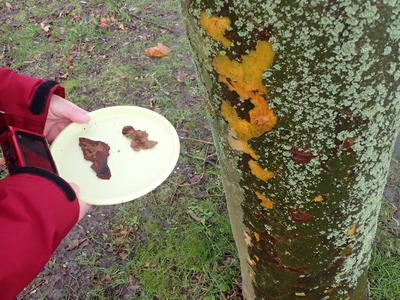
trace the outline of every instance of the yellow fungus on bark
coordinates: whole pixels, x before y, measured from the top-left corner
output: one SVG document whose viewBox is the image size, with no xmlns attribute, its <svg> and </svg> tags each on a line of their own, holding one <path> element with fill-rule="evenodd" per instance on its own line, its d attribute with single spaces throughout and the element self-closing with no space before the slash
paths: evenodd
<svg viewBox="0 0 400 300">
<path fill-rule="evenodd" d="M 255 236 L 257 242 L 261 241 L 260 240 L 260 235 L 256 232 L 254 232 L 254 236 Z"/>
<path fill-rule="evenodd" d="M 242 141 L 248 141 L 253 137 L 249 135 L 250 129 L 251 124 L 247 121 L 239 117 L 237 112 L 235 108 L 231 106 L 230 102 L 226 100 L 223 100 L 221 104 L 221 113 L 222 115 L 226 120 L 229 124 L 229 125 L 234 131 L 238 139 Z"/>
<path fill-rule="evenodd" d="M 250 119 L 250 123 L 246 120 L 240 118 L 236 110 L 227 100 L 223 100 L 221 104 L 221 115 L 225 118 L 229 125 L 234 131 L 237 138 L 239 140 L 246 142 L 256 137 L 260 136 L 266 132 L 270 131 L 277 123 L 277 118 L 273 111 L 269 108 L 267 102 L 263 98 L 261 103 L 260 103 L 251 110 L 249 111 Z M 262 97 L 260 96 L 255 98 Z"/>
<path fill-rule="evenodd" d="M 252 243 L 252 239 L 250 235 L 245 231 L 244 232 L 244 239 L 247 246 L 251 245 Z"/>
<path fill-rule="evenodd" d="M 242 56 L 242 61 L 231 60 L 227 55 L 219 55 L 214 58 L 212 64 L 215 70 L 219 75 L 219 80 L 227 85 L 230 90 L 237 92 L 240 97 L 247 100 L 253 97 L 253 95 L 257 93 L 262 94 L 266 94 L 267 90 L 263 82 L 263 73 L 270 68 L 273 62 L 275 53 L 270 42 L 266 41 L 259 41 L 255 49 L 249 52 L 249 54 Z"/>
<path fill-rule="evenodd" d="M 247 260 L 247 261 L 251 266 L 255 266 L 256 265 L 256 261 L 255 261 L 252 259 L 248 257 Z"/>
<path fill-rule="evenodd" d="M 350 236 L 354 235 L 356 231 L 357 225 L 353 225 L 353 227 L 348 230 L 347 234 Z"/>
<path fill-rule="evenodd" d="M 275 173 L 264 169 L 260 166 L 258 164 L 255 160 L 249 160 L 248 164 L 250 168 L 251 173 L 259 179 L 265 181 L 270 179 L 274 177 Z"/>
<path fill-rule="evenodd" d="M 273 171 L 265 170 L 257 164 L 258 156 L 255 151 L 250 148 L 248 142 L 253 139 L 261 136 L 274 128 L 277 123 L 278 119 L 273 110 L 269 107 L 266 97 L 267 89 L 263 82 L 263 73 L 270 68 L 274 60 L 275 53 L 271 43 L 267 41 L 261 40 L 257 44 L 254 50 L 249 51 L 247 55 L 242 55 L 241 60 L 231 60 L 226 54 L 219 54 L 213 58 L 212 65 L 218 75 L 218 79 L 221 83 L 225 84 L 230 91 L 234 91 L 244 101 L 249 101 L 253 104 L 253 108 L 248 111 L 249 119 L 242 119 L 233 104 L 228 100 L 222 100 L 220 109 L 223 117 L 228 123 L 230 127 L 228 134 L 228 141 L 232 149 L 241 151 L 253 157 L 248 163 L 251 173 L 256 177 L 264 181 L 271 179 L 275 175 Z M 200 23 L 210 37 L 216 41 L 222 43 L 225 48 L 229 48 L 232 42 L 225 37 L 226 30 L 230 25 L 230 19 L 226 17 L 213 16 L 209 17 L 205 12 L 201 12 Z M 261 201 L 261 205 L 270 209 L 273 207 L 273 203 L 266 197 L 259 193 L 257 195 Z M 251 244 L 251 239 L 245 232 L 245 240 L 247 245 Z"/>
<path fill-rule="evenodd" d="M 295 295 L 297 297 L 306 297 L 306 294 L 303 292 L 296 292 Z"/>
<path fill-rule="evenodd" d="M 265 196 L 259 192 L 255 191 L 257 192 L 255 192 L 257 196 L 261 201 L 261 205 L 266 208 L 269 209 L 273 209 L 274 205 L 272 201 Z"/>
<path fill-rule="evenodd" d="M 236 135 L 235 131 L 231 128 L 229 131 L 228 136 L 228 142 L 232 149 L 243 152 L 250 155 L 253 159 L 258 160 L 259 157 L 258 156 L 255 152 L 255 151 L 250 148 L 247 141 L 241 140 L 240 141 Z"/>
<path fill-rule="evenodd" d="M 214 39 L 216 41 L 218 41 L 222 43 L 225 48 L 229 48 L 230 47 L 232 43 L 229 39 L 225 37 L 225 33 L 228 27 L 230 26 L 231 22 L 229 18 L 227 17 L 220 17 L 216 16 L 208 17 L 206 13 L 202 11 L 200 18 L 200 23 L 206 31 L 208 35 Z"/>
<path fill-rule="evenodd" d="M 325 200 L 323 196 L 317 196 L 314 198 L 314 202 L 315 202 L 319 203 L 324 201 Z"/>
<path fill-rule="evenodd" d="M 248 133 L 251 138 L 258 137 L 269 131 L 273 129 L 277 122 L 277 117 L 274 112 L 274 111 L 270 109 L 268 104 L 263 95 L 259 94 L 255 94 L 251 99 L 252 104 L 256 107 L 249 111 L 251 127 L 250 128 L 250 132 Z"/>
<path fill-rule="evenodd" d="M 263 83 L 262 77 L 263 73 L 271 66 L 274 58 L 274 53 L 271 43 L 264 41 L 260 41 L 254 50 L 250 51 L 248 55 L 243 55 L 241 62 L 235 61 L 224 55 L 218 55 L 213 60 L 213 66 L 215 70 L 219 75 L 219 80 L 227 86 L 231 91 L 235 91 L 244 101 L 249 101 L 255 106 L 249 112 L 249 121 L 244 119 L 240 118 L 236 109 L 228 100 L 223 100 L 221 104 L 221 113 L 232 129 L 238 141 L 229 140 L 234 149 L 242 148 L 242 151 L 251 155 L 253 159 L 258 160 L 258 156 L 248 145 L 248 141 L 264 134 L 272 129 L 277 124 L 277 117 L 266 101 L 265 96 L 267 91 Z M 232 138 L 232 133 L 229 134 Z"/>
</svg>

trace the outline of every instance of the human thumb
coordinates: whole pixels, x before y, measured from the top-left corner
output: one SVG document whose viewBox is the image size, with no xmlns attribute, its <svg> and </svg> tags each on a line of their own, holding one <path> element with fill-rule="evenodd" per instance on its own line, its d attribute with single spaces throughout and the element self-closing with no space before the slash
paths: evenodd
<svg viewBox="0 0 400 300">
<path fill-rule="evenodd" d="M 79 203 L 79 217 L 78 221 L 80 221 L 88 212 L 91 208 L 91 205 L 82 201 L 78 199 Z M 70 186 L 72 187 L 75 192 L 78 198 L 79 192 L 79 186 L 76 184 L 72 182 L 69 182 Z"/>
</svg>

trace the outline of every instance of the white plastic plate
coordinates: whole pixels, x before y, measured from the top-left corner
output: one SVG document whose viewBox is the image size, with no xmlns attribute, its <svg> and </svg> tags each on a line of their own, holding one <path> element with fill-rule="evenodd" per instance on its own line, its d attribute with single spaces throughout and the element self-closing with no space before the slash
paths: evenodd
<svg viewBox="0 0 400 300">
<path fill-rule="evenodd" d="M 52 143 L 51 151 L 58 169 L 59 175 L 67 181 L 76 183 L 80 187 L 79 199 L 87 203 L 97 205 L 113 205 L 133 200 L 150 192 L 162 183 L 174 169 L 179 157 L 180 149 L 179 138 L 175 129 L 167 119 L 158 113 L 144 108 L 133 106 L 115 106 L 94 111 L 89 114 L 91 118 L 90 122 L 86 124 L 72 123 L 63 130 Z M 110 154 L 108 158 L 108 165 L 111 171 L 111 178 L 107 180 L 98 178 L 94 170 L 90 167 L 92 162 L 85 160 L 79 144 L 79 136 L 107 143 L 110 147 Z M 137 130 L 142 130 L 148 133 L 148 139 L 159 142 L 153 148 L 139 151 L 135 151 L 130 147 L 131 139 L 126 137 L 122 133 L 122 128 L 129 124 Z"/>
</svg>

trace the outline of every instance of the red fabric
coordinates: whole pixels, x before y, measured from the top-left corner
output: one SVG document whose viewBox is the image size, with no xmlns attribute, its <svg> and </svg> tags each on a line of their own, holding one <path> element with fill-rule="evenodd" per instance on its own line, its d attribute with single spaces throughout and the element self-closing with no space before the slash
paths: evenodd
<svg viewBox="0 0 400 300">
<path fill-rule="evenodd" d="M 65 98 L 65 92 L 63 87 L 59 85 L 53 87 L 48 95 L 46 108 L 44 113 L 40 115 L 35 115 L 30 112 L 29 107 L 32 98 L 38 86 L 44 82 L 43 80 L 16 73 L 11 70 L 3 68 L 0 68 L 0 109 L 11 115 L 22 117 L 26 118 L 26 124 L 24 124 L 25 128 L 29 128 L 30 130 L 42 133 L 44 129 L 44 125 L 47 115 L 48 108 L 52 94 L 55 94 L 64 98 Z"/>
<path fill-rule="evenodd" d="M 58 185 L 46 178 L 31 174 L 19 174 L 6 177 L 0 181 L 0 300 L 14 299 L 31 280 L 40 272 L 62 240 L 76 223 L 78 219 L 79 209 L 79 204 L 77 200 L 70 202 Z M 45 113 L 39 116 L 33 115 L 29 109 L 30 101 L 36 89 L 43 81 L 41 80 L 17 74 L 9 70 L 0 68 L 0 110 L 33 120 L 39 124 L 38 129 L 43 130 L 47 114 L 48 104 Z M 64 90 L 59 86 L 55 86 L 48 96 L 49 99 L 53 91 L 64 97 Z"/>
</svg>

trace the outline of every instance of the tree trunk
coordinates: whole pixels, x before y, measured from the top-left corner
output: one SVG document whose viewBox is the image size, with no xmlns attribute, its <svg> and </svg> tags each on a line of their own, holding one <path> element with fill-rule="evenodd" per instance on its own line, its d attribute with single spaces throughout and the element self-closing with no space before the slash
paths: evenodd
<svg viewBox="0 0 400 300">
<path fill-rule="evenodd" d="M 233 233 L 239 253 L 243 280 L 243 293 L 246 299 L 366 299 L 368 265 L 377 224 L 377 218 L 399 120 L 399 77 L 400 1 L 352 1 L 218 0 L 181 0 L 182 12 L 200 79 L 205 88 L 205 96 L 215 143 L 218 153 Z"/>
</svg>

